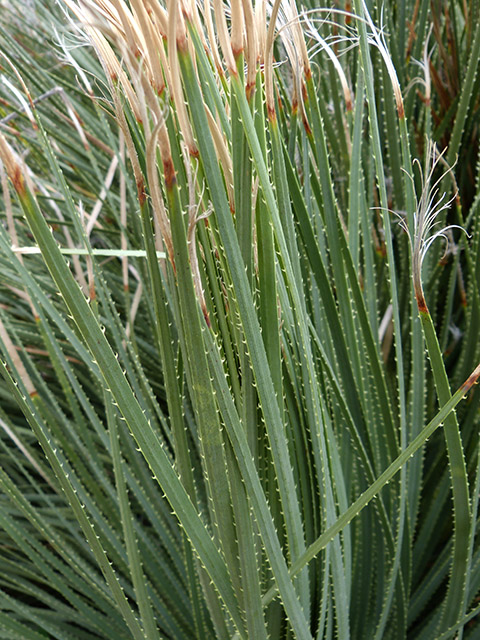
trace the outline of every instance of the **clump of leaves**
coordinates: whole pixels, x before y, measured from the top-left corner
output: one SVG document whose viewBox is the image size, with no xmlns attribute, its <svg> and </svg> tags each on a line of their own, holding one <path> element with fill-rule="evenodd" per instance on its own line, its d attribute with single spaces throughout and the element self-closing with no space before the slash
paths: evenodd
<svg viewBox="0 0 480 640">
<path fill-rule="evenodd" d="M 151 638 L 475 638 L 480 584 L 477 505 L 480 490 L 479 395 L 474 386 L 480 375 L 478 193 L 476 148 L 479 21 L 471 22 L 473 7 L 386 2 L 381 11 L 360 0 L 333 8 L 299 7 L 294 2 L 114 0 L 63 0 L 61 13 L 48 3 L 33 3 L 31 15 L 9 7 L 2 13 L 0 146 L 3 205 L 0 232 L 1 464 L 0 479 L 0 628 L 5 638 Z"/>
</svg>

